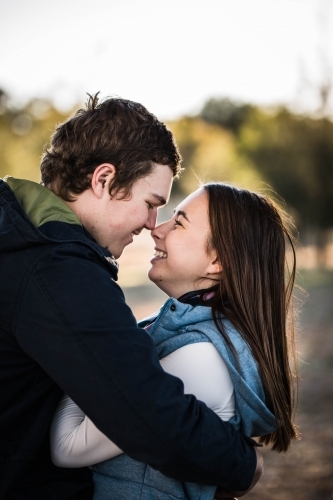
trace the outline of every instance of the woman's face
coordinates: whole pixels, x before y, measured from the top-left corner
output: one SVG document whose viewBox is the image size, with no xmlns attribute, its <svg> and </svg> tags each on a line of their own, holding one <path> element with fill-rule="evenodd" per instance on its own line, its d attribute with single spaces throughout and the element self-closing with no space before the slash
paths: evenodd
<svg viewBox="0 0 333 500">
<path fill-rule="evenodd" d="M 187 292 L 197 289 L 208 288 L 214 284 L 212 279 L 217 279 L 221 269 L 214 250 L 208 251 L 208 242 L 210 238 L 210 231 L 208 209 L 208 196 L 204 189 L 200 188 L 189 196 L 177 207 L 173 218 L 153 229 L 151 233 L 155 243 L 155 254 L 151 261 L 152 266 L 148 273 L 149 278 L 168 295 L 177 298 Z"/>
</svg>

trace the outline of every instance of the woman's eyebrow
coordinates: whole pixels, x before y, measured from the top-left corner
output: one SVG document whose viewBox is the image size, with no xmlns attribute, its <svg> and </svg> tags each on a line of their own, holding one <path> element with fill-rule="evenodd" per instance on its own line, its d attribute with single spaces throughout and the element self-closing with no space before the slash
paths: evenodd
<svg viewBox="0 0 333 500">
<path fill-rule="evenodd" d="M 190 224 L 190 221 L 188 217 L 187 216 L 186 212 L 185 212 L 181 210 L 176 211 L 176 209 L 174 209 L 174 214 L 175 212 L 176 216 L 183 216 Z"/>
</svg>

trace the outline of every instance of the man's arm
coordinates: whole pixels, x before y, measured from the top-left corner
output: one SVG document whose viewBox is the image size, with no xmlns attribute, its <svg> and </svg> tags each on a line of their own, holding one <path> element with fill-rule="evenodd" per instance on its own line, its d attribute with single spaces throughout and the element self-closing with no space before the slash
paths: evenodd
<svg viewBox="0 0 333 500">
<path fill-rule="evenodd" d="M 233 386 L 227 366 L 212 343 L 206 342 L 186 345 L 177 350 L 160 360 L 160 364 L 166 372 L 180 378 L 184 384 L 185 394 L 193 394 L 216 413 L 224 420 L 228 420 L 234 415 L 235 405 L 233 395 Z M 98 463 L 123 453 L 114 443 L 107 438 L 69 397 L 65 395 L 60 402 L 54 415 L 50 430 L 50 445 L 52 462 L 60 467 L 83 467 Z"/>
<path fill-rule="evenodd" d="M 161 367 L 152 341 L 145 331 L 139 329 L 119 287 L 111 278 L 105 266 L 92 255 L 88 258 L 78 245 L 58 246 L 50 256 L 41 260 L 28 281 L 24 294 L 17 322 L 16 337 L 24 351 L 40 365 L 45 371 L 77 404 L 91 419 L 99 429 L 134 459 L 146 462 L 167 475 L 183 480 L 223 486 L 229 489 L 246 490 L 251 483 L 256 466 L 256 456 L 251 442 L 242 436 L 229 424 L 221 421 L 205 404 L 198 401 L 192 396 L 184 396 L 183 385 L 180 380 L 165 373 Z"/>
<path fill-rule="evenodd" d="M 255 448 L 257 463 L 254 475 L 251 484 L 247 490 L 243 491 L 237 491 L 227 490 L 223 488 L 218 488 L 215 493 L 215 500 L 238 500 L 234 497 L 242 497 L 252 490 L 262 476 L 264 472 L 264 465 L 263 458 L 260 452 Z"/>
</svg>

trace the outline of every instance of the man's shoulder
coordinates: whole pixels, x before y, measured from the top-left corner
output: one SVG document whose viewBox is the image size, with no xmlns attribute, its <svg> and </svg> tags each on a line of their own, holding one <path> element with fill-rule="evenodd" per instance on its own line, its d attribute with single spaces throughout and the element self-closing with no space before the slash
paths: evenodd
<svg viewBox="0 0 333 500">
<path fill-rule="evenodd" d="M 47 239 L 50 244 L 50 248 L 54 251 L 58 248 L 64 254 L 68 253 L 72 258 L 79 257 L 84 257 L 93 261 L 97 260 L 103 263 L 111 271 L 114 276 L 114 279 L 117 279 L 118 266 L 117 262 L 109 250 L 100 246 L 81 225 L 75 225 L 60 221 L 51 221 L 42 225 L 39 230 L 43 236 Z"/>
</svg>

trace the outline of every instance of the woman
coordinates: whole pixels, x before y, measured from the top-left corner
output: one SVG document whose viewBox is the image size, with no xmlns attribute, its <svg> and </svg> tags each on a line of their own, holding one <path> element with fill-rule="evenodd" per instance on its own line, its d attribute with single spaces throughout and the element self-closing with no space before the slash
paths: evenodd
<svg viewBox="0 0 333 500">
<path fill-rule="evenodd" d="M 272 449 L 280 452 L 288 449 L 292 439 L 297 438 L 297 432 L 292 419 L 294 402 L 293 380 L 289 360 L 290 353 L 296 367 L 292 319 L 290 315 L 291 297 L 295 274 L 295 254 L 290 234 L 277 207 L 267 197 L 220 183 L 210 183 L 193 193 L 178 206 L 172 219 L 156 227 L 151 233 L 156 245 L 148 277 L 170 297 L 159 312 L 141 324 L 154 339 L 163 369 L 183 380 L 186 393 L 193 393 L 238 430 L 249 436 L 260 436 L 259 442 L 272 445 Z M 211 486 L 179 482 L 125 455 L 98 430 L 67 396 L 61 403 L 54 420 L 51 432 L 51 446 L 55 463 L 60 466 L 75 467 L 94 464 L 95 499 L 190 499 L 213 500 L 216 487 Z M 286 282 L 286 242 L 290 245 L 293 257 L 292 271 Z"/>
</svg>

